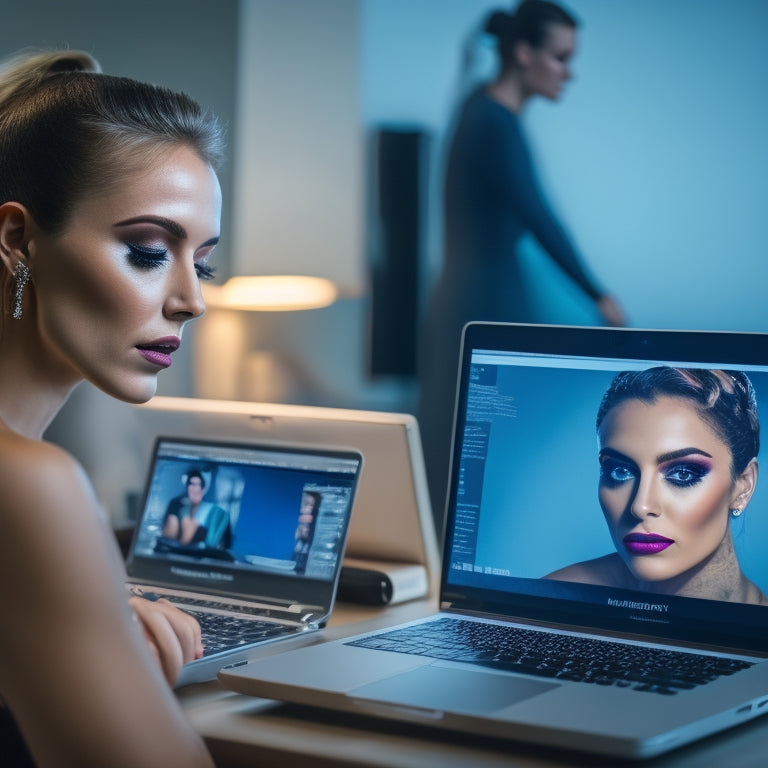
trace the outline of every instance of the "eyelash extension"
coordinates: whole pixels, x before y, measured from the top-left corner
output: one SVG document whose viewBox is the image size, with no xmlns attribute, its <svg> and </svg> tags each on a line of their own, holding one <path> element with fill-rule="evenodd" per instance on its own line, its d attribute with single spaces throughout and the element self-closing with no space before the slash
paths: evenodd
<svg viewBox="0 0 768 768">
<path fill-rule="evenodd" d="M 140 268 L 148 269 L 160 267 L 167 262 L 167 250 L 163 249 L 151 249 L 138 246 L 134 244 L 126 243 L 129 250 L 128 257 L 132 264 Z"/>
<path fill-rule="evenodd" d="M 199 279 L 202 280 L 210 280 L 215 277 L 216 269 L 215 267 L 204 264 L 195 264 L 195 268 Z"/>
<path fill-rule="evenodd" d="M 160 267 L 167 262 L 167 250 L 163 249 L 153 249 L 141 247 L 128 243 L 127 246 L 129 250 L 129 260 L 136 266 L 140 268 L 150 269 Z M 215 267 L 200 263 L 195 263 L 195 270 L 197 275 L 200 280 L 210 280 L 214 278 L 215 274 Z"/>
</svg>

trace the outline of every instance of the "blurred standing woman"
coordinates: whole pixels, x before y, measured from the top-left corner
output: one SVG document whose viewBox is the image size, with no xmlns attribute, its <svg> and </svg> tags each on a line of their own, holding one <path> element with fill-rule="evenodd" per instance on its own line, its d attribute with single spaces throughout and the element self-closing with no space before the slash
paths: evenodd
<svg viewBox="0 0 768 768">
<path fill-rule="evenodd" d="M 593 302 L 606 325 L 624 325 L 623 309 L 589 275 L 572 243 L 548 205 L 539 186 L 520 118 L 521 111 L 533 96 L 556 101 L 565 82 L 571 78 L 570 62 L 576 47 L 576 20 L 558 5 L 540 0 L 524 0 L 512 14 L 498 10 L 489 15 L 484 31 L 496 39 L 500 66 L 496 79 L 475 89 L 462 106 L 450 145 L 444 182 L 444 265 L 432 295 L 425 322 L 420 361 L 421 400 L 418 415 L 423 434 L 433 503 L 441 516 L 447 480 L 448 457 L 461 327 L 471 320 L 532 322 L 536 319 L 522 283 L 516 248 L 524 235 L 531 233 L 555 262 Z"/>
<path fill-rule="evenodd" d="M 123 565 L 113 537 L 83 470 L 68 453 L 42 440 L 44 432 L 75 386 L 84 379 L 122 401 L 143 402 L 155 394 L 158 372 L 170 366 L 186 323 L 204 313 L 199 281 L 212 275 L 208 262 L 219 235 L 221 195 L 214 169 L 223 151 L 219 125 L 187 96 L 131 80 L 104 75 L 87 53 L 30 53 L 13 58 L 0 72 L 0 483 L 3 492 L 0 556 L 0 611 L 4 617 L 0 636 L 0 715 L 3 760 L 17 763 L 25 745 L 36 766 L 212 766 L 205 747 L 186 720 L 170 688 L 183 663 L 202 654 L 199 625 L 190 617 L 166 603 L 126 597 Z"/>
</svg>

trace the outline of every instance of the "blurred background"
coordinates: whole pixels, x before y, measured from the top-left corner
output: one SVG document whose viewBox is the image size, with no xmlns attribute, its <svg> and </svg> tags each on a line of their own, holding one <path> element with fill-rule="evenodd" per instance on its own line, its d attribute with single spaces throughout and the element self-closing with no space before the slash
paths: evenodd
<svg viewBox="0 0 768 768">
<path fill-rule="evenodd" d="M 215 257 L 220 283 L 235 275 L 309 275 L 330 279 L 338 292 L 330 306 L 306 310 L 246 311 L 212 307 L 204 319 L 190 326 L 172 368 L 160 377 L 160 394 L 292 403 L 411 412 L 416 399 L 415 335 L 430 283 L 440 265 L 440 173 L 445 140 L 457 102 L 471 84 L 494 74 L 494 52 L 476 32 L 487 11 L 512 5 L 472 0 L 75 0 L 32 0 L 3 8 L 0 56 L 28 47 L 72 47 L 92 52 L 108 73 L 135 77 L 187 91 L 228 124 L 229 158 L 221 173 L 225 208 L 221 242 Z M 768 182 L 768 105 L 766 101 L 768 3 L 762 0 L 573 0 L 565 4 L 582 21 L 573 79 L 557 106 L 538 100 L 523 113 L 543 185 L 591 269 L 622 302 L 633 326 L 768 331 L 765 205 Z M 119 462 L 119 456 L 104 458 L 104 437 L 129 427 L 129 410 L 82 384 L 49 433 L 75 450 L 98 483 L 99 462 Z M 594 324 L 593 307 L 531 242 L 523 254 L 524 278 L 537 298 L 541 322 Z"/>
</svg>

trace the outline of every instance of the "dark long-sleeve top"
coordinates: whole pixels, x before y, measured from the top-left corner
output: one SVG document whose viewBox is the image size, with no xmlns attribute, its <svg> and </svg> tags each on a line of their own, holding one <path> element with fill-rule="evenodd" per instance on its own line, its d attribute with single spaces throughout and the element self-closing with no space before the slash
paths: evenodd
<svg viewBox="0 0 768 768">
<path fill-rule="evenodd" d="M 432 293 L 422 332 L 419 363 L 420 396 L 418 412 L 433 504 L 438 513 L 442 512 L 445 493 L 461 329 L 468 321 L 535 322 L 539 319 L 521 273 L 517 247 L 524 234 L 532 234 L 564 272 L 593 300 L 602 293 L 585 269 L 572 244 L 549 207 L 540 188 L 518 116 L 488 96 L 483 86 L 471 94 L 464 104 L 453 132 L 444 179 L 444 266 Z"/>
<path fill-rule="evenodd" d="M 550 208 L 539 185 L 519 116 L 488 96 L 484 86 L 469 95 L 460 113 L 449 151 L 444 190 L 444 270 L 441 288 L 454 311 L 459 310 L 462 322 L 473 319 L 531 321 L 516 256 L 517 245 L 525 233 L 531 233 L 555 262 L 591 299 L 597 299 L 602 292 L 585 268 L 570 240 Z"/>
</svg>

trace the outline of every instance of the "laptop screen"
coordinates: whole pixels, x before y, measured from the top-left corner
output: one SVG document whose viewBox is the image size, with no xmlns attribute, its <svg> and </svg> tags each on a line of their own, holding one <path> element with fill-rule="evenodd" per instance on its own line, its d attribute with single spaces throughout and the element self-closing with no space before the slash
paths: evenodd
<svg viewBox="0 0 768 768">
<path fill-rule="evenodd" d="M 263 445 L 195 441 L 185 439 L 157 438 L 142 509 L 128 562 L 130 576 L 207 587 L 219 591 L 271 595 L 276 582 L 284 583 L 281 594 L 288 599 L 295 593 L 297 580 L 332 584 L 338 577 L 361 459 L 358 452 Z"/>
<path fill-rule="evenodd" d="M 768 624 L 768 559 L 763 555 L 768 544 L 768 491 L 760 481 L 759 416 L 768 412 L 768 343 L 763 335 L 566 328 L 484 324 L 470 324 L 465 332 L 456 424 L 443 575 L 443 601 L 521 615 L 699 640 L 703 631 L 724 644 L 739 643 L 745 633 L 761 644 Z"/>
</svg>

